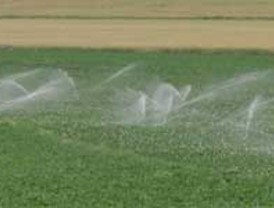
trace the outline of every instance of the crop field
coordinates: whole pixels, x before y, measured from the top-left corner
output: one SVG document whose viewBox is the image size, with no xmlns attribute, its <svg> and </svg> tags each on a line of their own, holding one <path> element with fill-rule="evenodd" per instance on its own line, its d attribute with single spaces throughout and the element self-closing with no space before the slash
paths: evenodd
<svg viewBox="0 0 274 208">
<path fill-rule="evenodd" d="M 101 1 L 89 1 L 85 0 L 75 1 L 68 0 L 56 1 L 50 0 L 45 2 L 29 0 L 16 1 L 10 0 L 0 0 L 0 26 L 1 30 L 0 37 L 0 45 L 43 47 L 75 47 L 107 49 L 191 49 L 195 48 L 202 49 L 246 49 L 273 50 L 274 46 L 273 35 L 274 37 L 273 21 L 274 3 L 270 0 L 244 0 L 238 1 L 196 0 L 192 1 L 180 0 L 165 1 L 153 0 L 148 2 L 127 0 Z"/>
<path fill-rule="evenodd" d="M 77 1 L 71 0 L 61 0 L 57 1 L 51 0 L 44 1 L 26 0 L 14 1 L 16 0 L 0 0 L 0 16 L 41 16 L 48 17 L 52 16 L 59 17 L 103 17 L 107 18 L 114 17 L 150 17 L 159 18 L 157 17 L 168 18 L 201 17 L 234 17 L 242 18 L 251 17 L 255 18 L 260 17 L 269 18 L 273 18 L 274 4 L 272 0 L 233 0 L 229 1 L 223 0 L 171 0 L 167 1 L 163 0 L 154 0 L 146 1 L 142 0 L 138 1 L 128 0 L 106 0 L 102 1 L 88 0 L 81 0 Z"/>
<path fill-rule="evenodd" d="M 46 47 L 65 47 L 104 48 L 117 49 L 121 48 L 128 49 L 179 49 L 183 48 L 222 49 L 253 49 L 274 50 L 274 22 L 258 20 L 254 21 L 201 20 L 101 20 L 57 19 L 2 19 L 0 22 L 1 31 L 0 36 L 0 45 Z"/>
<path fill-rule="evenodd" d="M 237 134 L 231 134 L 236 143 L 232 142 L 230 147 L 224 147 L 223 143 L 226 138 L 226 131 L 222 129 L 215 132 L 208 132 L 199 127 L 186 132 L 184 120 L 165 126 L 130 126 L 118 124 L 100 124 L 97 112 L 98 105 L 106 112 L 110 107 L 105 97 L 111 96 L 108 90 L 136 82 L 137 75 L 146 79 L 155 75 L 163 80 L 178 86 L 182 84 L 191 84 L 200 91 L 206 86 L 249 72 L 264 72 L 274 67 L 273 54 L 245 52 L 143 52 L 101 51 L 73 49 L 25 49 L 7 48 L 1 50 L 1 77 L 44 67 L 63 68 L 74 81 L 80 98 L 45 113 L 45 111 L 31 112 L 24 114 L 1 111 L 0 184 L 0 206 L 5 207 L 202 207 L 273 207 L 273 153 L 266 150 L 273 145 L 273 141 L 263 135 L 257 137 L 251 134 L 246 140 Z M 141 63 L 140 66 L 120 77 L 117 81 L 113 80 L 100 89 L 96 86 L 108 77 L 130 63 Z M 249 142 L 250 137 L 262 146 L 258 152 L 240 145 L 247 141 L 247 147 L 251 147 Z M 227 95 L 236 94 L 243 86 L 237 86 L 235 92 L 230 88 Z M 222 105 L 220 111 L 225 111 L 230 106 Z"/>
<path fill-rule="evenodd" d="M 169 0 L 134 1 L 130 0 L 49 0 L 45 1 L 23 0 L 0 0 L 0 195 L 0 208 L 33 207 L 98 208 L 110 207 L 114 208 L 131 207 L 138 208 L 225 207 L 229 208 L 274 207 L 274 83 L 274 0 Z"/>
</svg>

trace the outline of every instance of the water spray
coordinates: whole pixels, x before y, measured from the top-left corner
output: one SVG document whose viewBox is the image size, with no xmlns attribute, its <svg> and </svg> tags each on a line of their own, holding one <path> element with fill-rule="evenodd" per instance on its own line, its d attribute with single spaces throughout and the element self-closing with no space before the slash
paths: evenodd
<svg viewBox="0 0 274 208">
<path fill-rule="evenodd" d="M 74 83 L 71 77 L 68 76 L 65 72 L 60 69 L 38 69 L 32 71 L 21 73 L 15 74 L 7 77 L 0 80 L 0 113 L 8 110 L 25 109 L 27 108 L 32 109 L 34 105 L 39 104 L 39 108 L 44 102 L 47 106 L 51 103 L 64 102 L 70 100 L 77 99 L 78 94 Z"/>
</svg>

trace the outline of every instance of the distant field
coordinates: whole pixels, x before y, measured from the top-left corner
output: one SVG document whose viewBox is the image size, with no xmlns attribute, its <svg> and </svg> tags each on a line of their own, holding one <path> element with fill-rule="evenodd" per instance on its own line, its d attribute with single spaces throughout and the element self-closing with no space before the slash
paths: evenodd
<svg viewBox="0 0 274 208">
<path fill-rule="evenodd" d="M 94 20 L 38 19 L 2 19 L 0 22 L 1 33 L 0 34 L 0 45 L 26 46 L 61 47 L 76 47 L 99 48 L 116 48 L 151 49 L 169 49 L 192 48 L 217 49 L 257 49 L 274 50 L 274 21 L 234 21 L 218 20 L 214 21 L 192 20 L 117 20 Z"/>
<path fill-rule="evenodd" d="M 0 26 L 1 30 L 0 37 L 0 45 L 43 47 L 68 47 L 146 49 L 171 49 L 192 48 L 215 49 L 253 49 L 274 50 L 274 21 L 270 21 L 274 16 L 274 0 L 242 0 L 238 1 L 212 0 L 172 0 L 168 1 L 162 0 L 141 1 L 125 0 L 106 0 L 102 1 L 94 0 L 81 0 L 77 1 L 71 0 L 63 0 L 57 1 L 51 0 L 45 1 L 23 0 L 19 1 L 11 0 L 0 0 Z M 193 21 L 179 18 L 197 18 Z M 207 18 L 212 18 L 212 20 L 203 20 Z M 98 19 L 87 19 L 89 18 L 100 18 Z M 221 20 L 222 18 L 231 20 Z"/>
<path fill-rule="evenodd" d="M 52 0 L 43 1 L 31 0 L 22 0 L 18 1 L 14 0 L 0 0 L 0 16 L 66 16 L 89 17 L 171 17 L 175 18 L 186 17 L 213 17 L 217 16 L 228 17 L 274 17 L 274 1 L 270 0 L 229 0 L 231 1 L 223 0 L 168 0 L 170 1 L 162 0 L 139 1 L 131 0 L 106 0 L 102 1 L 96 0 L 58 0 L 60 1 Z"/>
</svg>

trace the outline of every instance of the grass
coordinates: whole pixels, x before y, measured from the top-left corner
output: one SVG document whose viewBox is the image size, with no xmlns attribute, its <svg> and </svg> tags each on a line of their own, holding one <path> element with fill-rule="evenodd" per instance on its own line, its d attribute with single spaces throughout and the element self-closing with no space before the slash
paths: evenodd
<svg viewBox="0 0 274 208">
<path fill-rule="evenodd" d="M 68 112 L 61 109 L 58 113 L 19 115 L 2 115 L 0 119 L 0 207 L 7 207 L 150 207 L 272 207 L 274 191 L 273 154 L 256 154 L 246 151 L 233 151 L 220 148 L 217 143 L 207 143 L 213 139 L 222 139 L 215 136 L 195 132 L 187 133 L 179 127 L 127 127 L 111 125 L 105 126 L 95 126 L 91 124 L 95 114 L 86 107 L 93 99 L 87 90 L 111 73 L 132 62 L 142 62 L 142 67 L 146 74 L 155 74 L 174 84 L 190 83 L 198 87 L 245 72 L 256 70 L 274 69 L 273 54 L 260 52 L 211 52 L 195 51 L 161 52 L 106 51 L 69 49 L 37 49 L 8 48 L 0 50 L 0 76 L 40 67 L 60 67 L 65 70 L 74 78 L 82 98 L 74 109 Z"/>
</svg>

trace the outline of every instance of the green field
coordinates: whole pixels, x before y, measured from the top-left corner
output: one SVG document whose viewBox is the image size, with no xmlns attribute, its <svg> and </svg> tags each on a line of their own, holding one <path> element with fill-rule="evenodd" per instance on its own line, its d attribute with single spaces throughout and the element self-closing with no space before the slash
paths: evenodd
<svg viewBox="0 0 274 208">
<path fill-rule="evenodd" d="M 65 49 L 36 49 L 2 48 L 0 52 L 0 69 L 1 76 L 42 67 L 62 68 L 73 78 L 80 93 L 80 100 L 75 103 L 69 103 L 57 112 L 45 113 L 1 115 L 0 124 L 0 207 L 80 207 L 149 207 L 273 207 L 274 185 L 273 153 L 256 153 L 240 149 L 222 149 L 219 142 L 223 135 L 213 135 L 196 132 L 188 133 L 178 125 L 166 127 L 134 127 L 114 125 L 94 125 L 98 115 L 88 106 L 93 104 L 95 98 L 89 90 L 106 77 L 130 63 L 141 63 L 142 73 L 156 75 L 176 85 L 187 83 L 200 87 L 249 71 L 261 71 L 274 68 L 274 54 L 262 52 L 227 52 L 201 51 L 143 52 Z"/>
<path fill-rule="evenodd" d="M 136 1 L 130 0 L 58 0 L 37 1 L 31 0 L 0 0 L 0 170 L 0 208 L 32 207 L 97 208 L 165 208 L 198 207 L 227 208 L 274 207 L 274 106 L 274 90 L 273 15 L 273 0 L 169 0 Z M 24 98 L 33 99 L 31 91 L 19 82 L 5 78 L 18 73 L 27 72 L 38 69 L 46 74 L 61 69 L 73 79 L 79 96 L 76 100 L 64 101 L 60 95 L 61 102 L 51 103 L 49 92 L 40 102 L 24 102 Z M 167 107 L 154 98 L 159 86 L 165 86 L 159 96 L 164 104 L 168 104 L 170 93 L 174 107 L 167 115 L 163 114 Z M 56 89 L 64 84 L 62 78 L 45 89 Z M 29 80 L 29 86 L 44 79 L 41 75 Z M 136 66 L 124 74 L 116 75 L 128 66 Z M 10 97 L 16 101 L 19 107 L 13 107 L 14 102 L 9 102 Z M 175 105 L 186 93 L 186 100 Z M 139 103 L 145 99 L 145 106 Z M 140 118 L 140 112 L 146 116 Z"/>
</svg>

